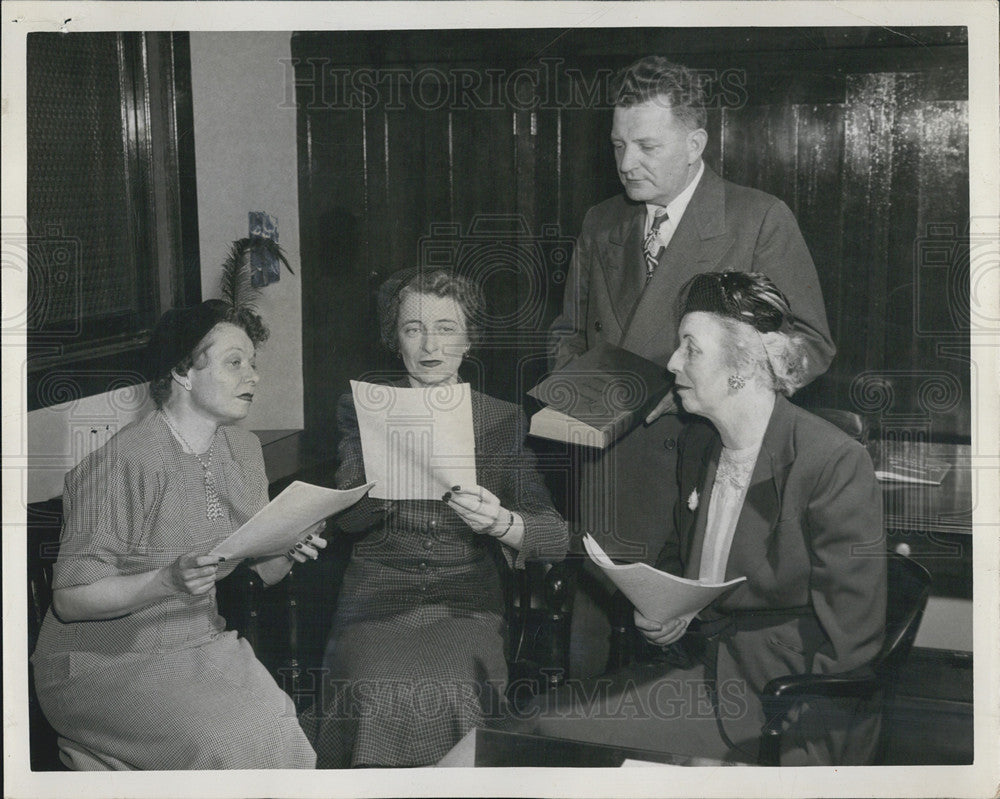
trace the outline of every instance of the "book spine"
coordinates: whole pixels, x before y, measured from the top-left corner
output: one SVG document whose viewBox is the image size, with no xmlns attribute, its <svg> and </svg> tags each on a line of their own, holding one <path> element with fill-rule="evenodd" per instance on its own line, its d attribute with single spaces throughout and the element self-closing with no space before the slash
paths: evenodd
<svg viewBox="0 0 1000 799">
<path fill-rule="evenodd" d="M 628 411 L 620 413 L 602 427 L 602 431 L 606 447 L 626 434 L 636 425 L 638 418 L 638 411 Z"/>
</svg>

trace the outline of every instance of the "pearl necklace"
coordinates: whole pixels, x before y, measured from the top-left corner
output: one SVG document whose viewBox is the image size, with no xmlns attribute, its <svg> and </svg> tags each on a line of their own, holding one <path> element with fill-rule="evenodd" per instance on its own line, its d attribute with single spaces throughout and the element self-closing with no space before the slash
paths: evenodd
<svg viewBox="0 0 1000 799">
<path fill-rule="evenodd" d="M 197 454 L 194 449 L 170 420 L 165 410 L 161 410 L 164 421 L 180 442 L 184 444 L 197 460 L 204 470 L 204 478 L 206 501 L 206 514 L 208 519 L 218 519 L 224 515 L 223 510 L 215 485 L 214 476 L 212 472 L 212 465 L 215 442 L 215 435 L 214 431 L 207 455 L 207 461 L 203 460 L 203 456 Z"/>
</svg>

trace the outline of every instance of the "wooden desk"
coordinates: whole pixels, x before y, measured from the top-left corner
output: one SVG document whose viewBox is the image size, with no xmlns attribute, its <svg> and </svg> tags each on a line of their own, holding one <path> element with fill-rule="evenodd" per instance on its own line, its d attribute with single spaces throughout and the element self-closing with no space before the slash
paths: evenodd
<svg viewBox="0 0 1000 799">
<path fill-rule="evenodd" d="M 319 445 L 303 430 L 284 429 L 253 430 L 261 441 L 266 470 L 272 497 L 295 479 L 333 488 L 333 477 L 336 466 L 336 454 L 333 449 Z"/>
<path fill-rule="evenodd" d="M 933 533 L 944 532 L 971 535 L 973 511 L 971 449 L 970 445 L 943 444 L 918 442 L 910 445 L 919 456 L 948 462 L 951 467 L 940 485 L 922 485 L 888 482 L 881 482 L 887 529 L 919 533 Z M 882 446 L 881 441 L 872 444 L 872 456 L 876 463 Z"/>
<path fill-rule="evenodd" d="M 904 547 L 906 552 L 930 571 L 933 577 L 932 596 L 972 599 L 973 493 L 974 474 L 971 462 L 971 449 L 969 445 L 914 442 L 908 445 L 918 458 L 925 457 L 946 461 L 951 467 L 940 485 L 925 485 L 888 482 L 880 483 L 883 497 L 887 545 L 893 549 Z M 869 447 L 877 469 L 885 443 L 874 440 Z"/>
<path fill-rule="evenodd" d="M 626 759 L 678 766 L 716 766 L 745 764 L 724 763 L 704 758 L 581 742 L 571 740 L 504 731 L 477 728 L 469 732 L 437 765 L 447 767 L 620 767 Z"/>
<path fill-rule="evenodd" d="M 303 465 L 302 440 L 303 431 L 290 429 L 284 430 L 253 430 L 260 440 L 263 451 L 268 482 L 272 484 L 289 477 L 300 471 Z"/>
</svg>

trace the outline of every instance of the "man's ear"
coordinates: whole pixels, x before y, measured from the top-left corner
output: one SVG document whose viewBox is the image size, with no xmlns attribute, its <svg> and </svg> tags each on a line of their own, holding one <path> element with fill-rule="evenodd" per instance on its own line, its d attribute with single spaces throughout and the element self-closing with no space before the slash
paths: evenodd
<svg viewBox="0 0 1000 799">
<path fill-rule="evenodd" d="M 707 144 L 708 135 L 706 129 L 700 128 L 688 133 L 689 164 L 694 164 L 700 159 Z"/>
</svg>

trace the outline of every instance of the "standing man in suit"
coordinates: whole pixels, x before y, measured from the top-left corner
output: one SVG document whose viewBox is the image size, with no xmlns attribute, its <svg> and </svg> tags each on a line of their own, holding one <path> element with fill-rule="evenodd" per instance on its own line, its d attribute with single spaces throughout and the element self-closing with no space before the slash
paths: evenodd
<svg viewBox="0 0 1000 799">
<path fill-rule="evenodd" d="M 646 56 L 620 72 L 613 85 L 614 114 L 611 135 L 618 175 L 626 191 L 591 208 L 584 219 L 566 283 L 562 312 L 550 327 L 550 369 L 561 368 L 602 340 L 629 350 L 665 367 L 677 343 L 679 289 L 696 274 L 708 271 L 751 271 L 764 273 L 785 293 L 796 312 L 795 331 L 806 340 L 807 382 L 826 371 L 834 354 L 817 272 L 792 212 L 778 197 L 722 179 L 701 160 L 708 138 L 703 84 L 693 72 L 660 56 Z M 591 533 L 612 558 L 652 563 L 666 544 L 676 497 L 676 444 L 684 423 L 669 393 L 644 423 L 603 452 L 582 455 L 574 551 L 582 551 L 581 534 Z M 582 636 L 591 641 L 606 640 L 611 592 L 594 586 L 584 597 L 578 591 L 573 625 L 589 628 Z M 571 656 L 571 670 L 579 677 L 602 669 L 607 650 L 592 649 Z"/>
</svg>

